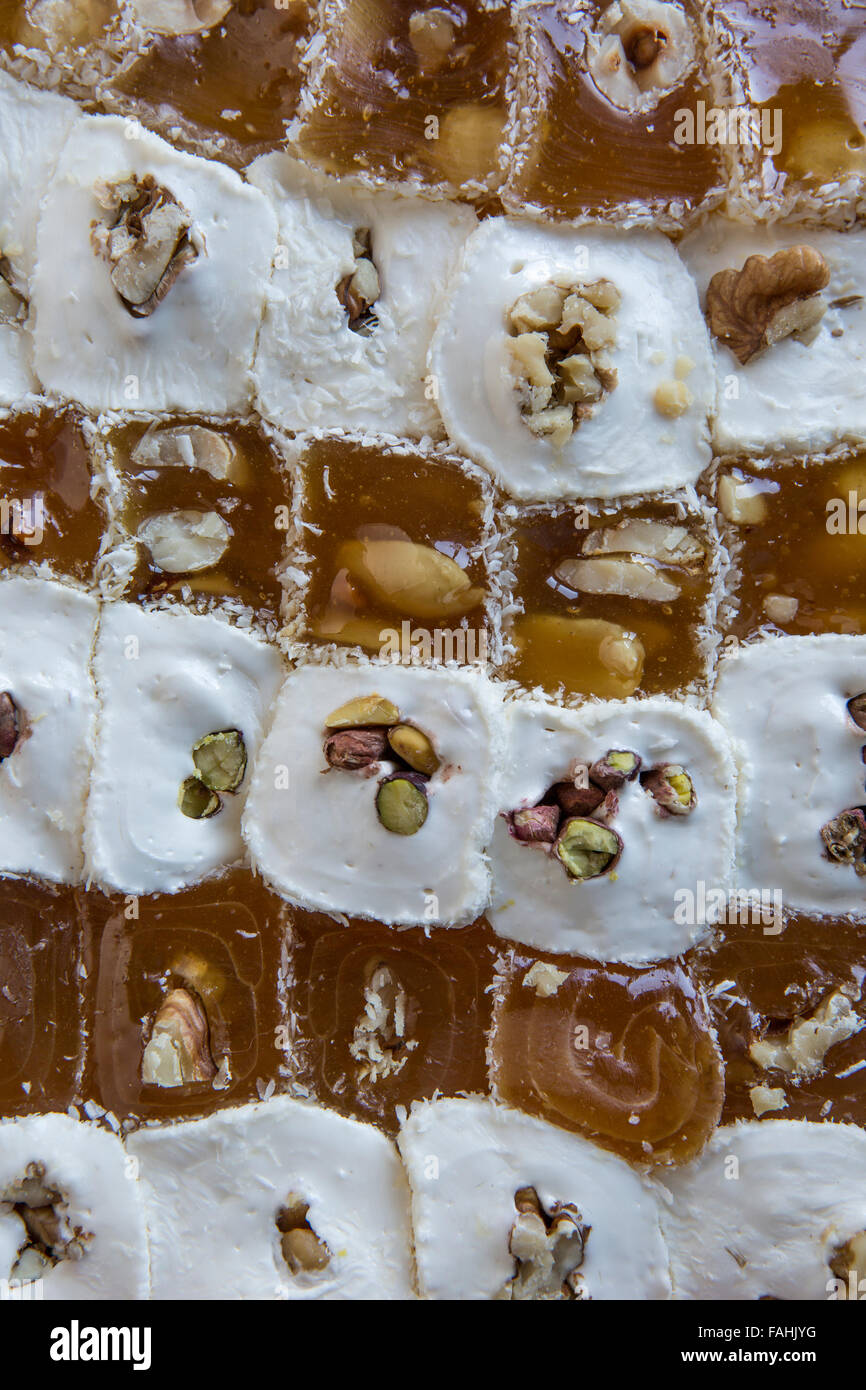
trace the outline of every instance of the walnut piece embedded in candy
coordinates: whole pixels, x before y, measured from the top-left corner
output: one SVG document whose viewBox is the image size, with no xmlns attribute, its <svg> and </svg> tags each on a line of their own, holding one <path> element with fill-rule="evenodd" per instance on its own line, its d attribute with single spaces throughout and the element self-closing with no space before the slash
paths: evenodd
<svg viewBox="0 0 866 1390">
<path fill-rule="evenodd" d="M 821 1002 L 811 1016 L 795 1019 L 784 1034 L 765 1037 L 752 1043 L 749 1048 L 750 1059 L 763 1069 L 778 1069 L 799 1081 L 811 1078 L 819 1074 L 823 1068 L 826 1055 L 830 1048 L 863 1030 L 864 1022 L 852 1007 L 852 996 L 859 999 L 859 990 L 855 987 L 847 986 L 828 994 Z"/>
<path fill-rule="evenodd" d="M 209 1029 L 206 1013 L 202 1005 L 188 990 L 178 988 L 170 991 L 156 1015 L 149 1040 L 144 1050 L 141 1072 L 143 1084 L 169 1088 L 212 1081 L 217 1071 L 210 1052 Z"/>
<path fill-rule="evenodd" d="M 545 1210 L 535 1189 L 527 1186 L 515 1192 L 516 1215 L 509 1237 L 509 1249 L 516 1262 L 515 1274 L 498 1297 L 502 1299 L 520 1301 L 540 1301 L 586 1299 L 589 1295 L 579 1270 L 584 1260 L 586 1243 L 591 1229 L 582 1223 L 581 1215 L 574 1204 L 555 1202 L 549 1211 Z"/>
<path fill-rule="evenodd" d="M 520 296 L 507 315 L 512 374 L 524 423 L 536 436 L 549 439 L 556 450 L 566 445 L 580 421 L 592 414 L 605 395 L 615 387 L 617 376 L 609 355 L 616 344 L 616 312 L 620 303 L 620 295 L 613 282 L 601 280 L 581 285 L 542 284 Z"/>
<path fill-rule="evenodd" d="M 866 816 L 862 807 L 855 807 L 844 811 L 823 826 L 820 831 L 825 850 L 826 856 L 835 862 L 853 867 L 858 876 L 866 876 Z"/>
<path fill-rule="evenodd" d="M 28 1164 L 23 1177 L 0 1192 L 0 1216 L 8 1212 L 17 1215 L 23 1224 L 24 1237 L 7 1277 L 23 1282 L 41 1277 L 47 1270 L 64 1260 L 75 1261 L 81 1259 L 93 1235 L 71 1223 L 66 1199 L 61 1191 L 48 1181 L 44 1164 L 35 1161 Z"/>
<path fill-rule="evenodd" d="M 808 245 L 798 245 L 778 251 L 769 258 L 759 255 L 749 257 L 741 270 L 727 269 L 716 273 L 711 279 L 706 295 L 706 318 L 715 337 L 728 346 L 741 364 L 745 365 L 757 355 L 785 337 L 796 336 L 806 339 L 816 329 L 826 309 L 826 301 L 820 293 L 830 282 L 830 269 L 822 254 Z"/>
<path fill-rule="evenodd" d="M 134 176 L 114 184 L 98 182 L 94 194 L 106 213 L 104 221 L 93 224 L 92 240 L 95 251 L 109 263 L 112 284 L 128 312 L 135 317 L 146 317 L 152 314 L 168 293 L 183 269 L 194 262 L 205 249 L 203 239 L 194 229 L 191 216 L 165 187 L 158 185 L 152 175 Z"/>
</svg>

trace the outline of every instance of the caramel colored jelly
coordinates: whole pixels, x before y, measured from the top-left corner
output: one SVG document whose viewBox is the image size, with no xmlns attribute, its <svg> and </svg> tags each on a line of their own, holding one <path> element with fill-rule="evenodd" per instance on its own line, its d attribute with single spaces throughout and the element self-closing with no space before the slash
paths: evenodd
<svg viewBox="0 0 866 1390">
<path fill-rule="evenodd" d="M 429 937 L 420 929 L 399 930 L 356 919 L 341 927 L 329 916 L 297 910 L 292 915 L 289 997 L 291 1066 L 294 1075 L 320 1102 L 363 1120 L 373 1120 L 393 1135 L 399 1127 L 395 1107 L 440 1094 L 487 1091 L 485 1046 L 491 1010 L 489 989 L 500 944 L 483 920 L 467 928 L 433 932 Z"/>
<path fill-rule="evenodd" d="M 240 602 L 267 618 L 279 613 L 281 590 L 277 572 L 282 559 L 291 500 L 291 485 L 269 443 L 255 427 L 235 424 L 219 427 L 186 418 L 148 427 L 139 423 L 114 432 L 108 441 L 124 492 L 121 519 L 130 534 L 139 538 L 139 561 L 128 596 L 142 598 L 173 594 L 204 602 L 229 598 Z M 210 552 L 187 552 L 187 562 L 200 568 L 176 569 L 185 557 L 172 543 L 163 554 L 164 534 L 153 532 L 154 519 L 187 512 L 217 518 L 212 563 L 206 563 Z"/>
<path fill-rule="evenodd" d="M 133 898 L 92 893 L 89 900 L 94 942 L 92 970 L 95 977 L 91 1044 L 83 1091 L 116 1114 L 165 1117 L 205 1112 L 225 1105 L 256 1099 L 268 1080 L 277 1078 L 282 1058 L 278 982 L 285 942 L 285 906 L 247 870 L 237 869 L 180 893 Z M 144 1053 L 171 992 L 181 992 L 202 1023 L 191 1048 L 206 1078 L 182 1084 L 162 1085 L 143 1081 Z"/>
<path fill-rule="evenodd" d="M 237 0 L 222 22 L 207 32 L 176 36 L 155 34 L 147 51 L 113 83 L 115 91 L 158 113 L 161 119 L 178 119 L 194 132 L 218 134 L 244 147 L 244 162 L 263 150 L 281 146 L 285 137 L 285 125 L 295 114 L 301 86 L 300 42 L 310 29 L 313 5 L 296 0 L 278 6 L 273 0 Z"/>
<path fill-rule="evenodd" d="M 630 110 L 639 89 L 620 91 L 613 100 L 597 83 L 587 40 L 607 6 L 589 4 L 578 9 L 564 0 L 530 5 L 525 13 L 527 60 L 517 97 L 523 113 L 532 113 L 527 147 L 508 186 L 510 200 L 532 205 L 562 219 L 609 211 L 635 201 L 660 209 L 672 204 L 693 209 L 722 184 L 724 175 L 719 149 L 703 143 L 685 126 L 683 114 L 697 112 L 699 103 L 713 104 L 699 66 L 692 65 L 674 87 L 644 109 Z M 628 55 L 635 50 L 625 37 L 626 71 L 641 79 L 642 70 L 630 62 Z M 692 51 L 697 51 L 696 25 L 690 24 Z"/>
<path fill-rule="evenodd" d="M 695 519 L 678 520 L 673 506 L 654 505 L 590 516 L 586 508 L 507 510 L 516 546 L 514 595 L 523 603 L 523 613 L 514 620 L 511 637 L 517 650 L 508 671 L 528 688 L 540 686 L 553 693 L 562 685 L 566 694 L 620 699 L 636 693 L 673 693 L 702 677 L 705 663 L 700 650 L 698 628 L 704 617 L 710 585 L 710 551 Z M 576 585 L 606 583 L 605 566 L 610 557 L 627 562 L 615 583 L 630 588 L 633 580 L 651 582 L 650 592 L 661 597 L 636 597 L 623 593 L 595 593 Z M 662 563 L 633 548 L 643 546 L 655 549 L 680 535 L 680 543 L 688 552 L 667 551 L 673 564 Z M 653 523 L 645 535 L 631 526 L 641 522 Z M 583 569 L 582 562 L 603 562 L 601 573 L 595 564 Z M 678 531 L 657 531 L 659 522 Z"/>
<path fill-rule="evenodd" d="M 47 885 L 33 880 L 0 878 L 0 1116 L 39 1110 L 65 1110 L 74 1098 L 82 1064 L 83 1044 L 81 958 L 82 927 L 77 890 Z"/>
<path fill-rule="evenodd" d="M 748 465 L 721 468 L 717 491 L 721 510 L 738 519 L 729 527 L 735 544 L 737 609 L 730 620 L 730 632 L 741 638 L 768 624 L 791 634 L 834 632 L 853 634 L 866 633 L 866 453 L 843 460 L 824 464 L 780 463 L 757 472 Z"/>
<path fill-rule="evenodd" d="M 720 0 L 715 11 L 730 27 L 739 59 L 745 70 L 749 101 L 760 110 L 765 132 L 762 139 L 763 180 L 766 191 L 780 192 L 791 182 L 813 188 L 866 172 L 866 6 L 833 0 L 779 0 L 771 6 L 760 0 Z"/>
<path fill-rule="evenodd" d="M 90 456 L 79 418 L 70 410 L 56 412 L 48 410 L 15 414 L 0 422 L 0 568 L 30 563 L 49 563 L 57 573 L 85 581 L 91 577 L 107 518 L 101 504 L 94 498 Z"/>
<path fill-rule="evenodd" d="M 766 1118 L 828 1120 L 866 1125 L 866 1029 L 843 1036 L 854 1026 L 866 1024 L 866 1003 L 859 998 L 866 960 L 866 930 L 846 921 L 818 920 L 797 916 L 787 921 L 779 935 L 759 922 L 726 927 L 723 943 L 696 956 L 695 968 L 708 993 L 726 1068 L 726 1092 L 723 1121 L 756 1117 L 751 1093 L 755 1086 L 783 1092 L 780 1097 L 771 1097 Z M 782 1044 L 775 1060 L 784 1065 L 767 1065 L 767 1051 L 750 1056 L 750 1048 L 761 1043 Z M 793 1027 L 797 1071 L 785 1055 Z M 837 1013 L 841 1021 L 820 1024 Z"/>
<path fill-rule="evenodd" d="M 112 28 L 121 8 L 120 0 L 0 0 L 0 42 L 9 47 L 18 44 L 59 57 L 74 52 L 81 53 L 103 41 Z M 63 80 L 62 63 L 58 63 L 57 70 Z"/>
<path fill-rule="evenodd" d="M 307 635 L 322 641 L 358 645 L 371 652 L 381 652 L 390 632 L 396 648 L 407 653 L 407 636 L 423 659 L 483 660 L 487 650 L 484 608 L 486 574 L 481 554 L 485 502 L 480 482 L 455 464 L 410 453 L 392 453 L 333 438 L 312 443 L 304 456 L 303 544 L 309 554 L 305 615 Z"/>
<path fill-rule="evenodd" d="M 699 1151 L 718 1123 L 724 1092 L 721 1058 L 712 1033 L 705 998 L 683 965 L 676 960 L 639 968 L 558 957 L 534 957 L 515 951 L 509 958 L 497 996 L 491 1045 L 491 1074 L 495 1092 L 505 1102 L 560 1126 L 589 1134 L 598 1143 L 636 1161 L 680 1162 Z"/>
<path fill-rule="evenodd" d="M 305 118 L 298 140 L 304 157 L 336 174 L 364 172 L 387 178 L 417 178 L 429 184 L 498 183 L 498 153 L 507 115 L 505 85 L 512 53 L 509 5 L 488 0 L 462 0 L 440 6 L 405 0 L 345 0 L 329 41 L 328 58 L 314 110 Z"/>
</svg>

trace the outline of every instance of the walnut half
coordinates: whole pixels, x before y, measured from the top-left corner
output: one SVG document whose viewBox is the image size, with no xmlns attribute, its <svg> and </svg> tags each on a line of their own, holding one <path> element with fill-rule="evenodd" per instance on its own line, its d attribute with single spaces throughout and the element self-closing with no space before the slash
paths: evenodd
<svg viewBox="0 0 866 1390">
<path fill-rule="evenodd" d="M 537 1301 L 587 1299 L 589 1295 L 579 1270 L 584 1261 L 585 1245 L 591 1229 L 582 1223 L 581 1215 L 573 1204 L 555 1203 L 549 1211 L 543 1206 L 536 1190 L 532 1186 L 518 1189 L 514 1198 L 517 1215 L 510 1232 L 509 1249 L 516 1262 L 515 1274 L 498 1297 L 518 1301 Z"/>
<path fill-rule="evenodd" d="M 749 256 L 741 270 L 727 269 L 714 274 L 709 284 L 706 299 L 706 318 L 716 339 L 726 344 L 743 365 L 776 342 L 790 336 L 804 336 L 815 330 L 826 309 L 826 301 L 820 293 L 830 282 L 830 269 L 822 254 L 808 245 L 797 245 L 777 252 L 769 258 L 759 255 Z"/>
</svg>

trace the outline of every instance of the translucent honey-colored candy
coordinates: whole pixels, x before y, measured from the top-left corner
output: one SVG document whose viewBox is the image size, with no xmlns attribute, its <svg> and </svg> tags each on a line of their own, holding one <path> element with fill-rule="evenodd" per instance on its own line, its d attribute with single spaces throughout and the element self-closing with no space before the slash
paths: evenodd
<svg viewBox="0 0 866 1390">
<path fill-rule="evenodd" d="M 87 582 L 92 576 L 106 523 L 105 509 L 95 493 L 89 448 L 79 417 L 71 410 L 44 410 L 16 413 L 0 421 L 0 567 L 7 569 L 22 565 L 48 563 L 56 573 Z"/>
<path fill-rule="evenodd" d="M 404 453 L 342 440 L 325 439 L 309 444 L 303 456 L 303 544 L 308 553 L 309 586 L 305 598 L 305 634 L 321 641 L 360 646 L 371 652 L 382 652 L 385 632 L 395 634 L 391 641 L 403 651 L 404 622 L 409 623 L 408 633 L 429 633 L 431 656 L 435 656 L 435 631 L 463 632 L 463 661 L 483 657 L 486 646 L 484 610 L 486 575 L 481 550 L 484 537 L 485 486 L 471 471 L 451 462 L 410 450 Z"/>
<path fill-rule="evenodd" d="M 589 0 L 576 6 L 569 0 L 541 0 L 522 11 L 523 54 L 516 100 L 526 136 L 505 193 L 506 206 L 516 211 L 528 203 L 557 218 L 570 219 L 590 214 L 609 214 L 630 204 L 660 212 L 670 208 L 678 214 L 699 206 L 724 184 L 724 167 L 720 148 L 683 138 L 682 112 L 696 111 L 698 102 L 713 105 L 703 67 L 694 5 L 685 6 L 695 58 L 671 91 L 661 87 L 657 100 L 646 109 L 635 110 L 615 103 L 600 87 L 591 72 L 588 39 L 593 33 L 604 39 L 600 26 L 607 5 Z"/>
<path fill-rule="evenodd" d="M 297 137 L 300 153 L 312 163 L 334 174 L 364 173 L 390 180 L 417 179 L 428 185 L 473 186 L 479 191 L 500 181 L 499 152 L 507 117 L 506 81 L 513 54 L 510 7 L 497 0 L 467 0 L 442 6 L 399 0 L 349 0 L 325 7 L 326 48 Z"/>
<path fill-rule="evenodd" d="M 103 42 L 116 24 L 122 7 L 118 0 L 0 0 L 0 42 L 11 48 L 16 45 L 49 55 L 57 61 L 58 72 L 69 54 L 83 54 Z"/>
<path fill-rule="evenodd" d="M 32 880 L 0 878 L 0 1114 L 9 1115 L 35 1111 L 65 1111 L 74 1098 L 83 1056 L 82 978 L 80 968 L 84 947 L 83 924 L 77 890 L 52 886 Z"/>
<path fill-rule="evenodd" d="M 264 1086 L 277 1079 L 283 1057 L 278 982 L 286 925 L 285 905 L 247 870 L 235 869 L 217 879 L 178 893 L 137 898 L 91 893 L 88 902 L 93 940 L 91 1045 L 82 1090 L 117 1115 L 169 1118 L 259 1098 Z M 191 998 L 204 1022 L 200 1052 L 205 1079 L 179 1085 L 143 1081 L 144 1057 L 156 1020 L 173 990 Z"/>
<path fill-rule="evenodd" d="M 261 151 L 282 146 L 286 125 L 296 111 L 302 80 L 300 64 L 304 39 L 311 30 L 314 5 L 301 0 L 278 5 L 272 0 L 237 0 L 221 22 L 206 32 L 181 35 L 154 34 L 142 55 L 114 79 L 113 90 L 121 100 L 131 100 L 139 110 L 172 125 L 174 138 L 186 136 L 217 137 L 222 147 L 222 157 L 231 159 L 231 145 L 242 146 L 244 163 Z"/>
<path fill-rule="evenodd" d="M 705 619 L 712 563 L 709 543 L 696 517 L 683 521 L 669 505 L 653 504 L 634 509 L 591 515 L 584 509 L 530 509 L 513 513 L 512 534 L 516 548 L 514 564 L 514 595 L 524 606 L 510 633 L 516 649 L 508 670 L 529 689 L 538 685 L 554 693 L 562 685 L 566 693 L 620 699 L 636 693 L 674 693 L 705 676 L 705 659 L 700 646 L 699 626 Z M 572 588 L 562 573 L 564 565 L 571 583 L 590 583 L 593 589 L 631 588 L 631 570 L 637 561 L 637 573 L 664 585 L 665 599 Z M 651 544 L 657 553 L 658 535 L 674 536 L 684 529 L 690 538 L 687 556 L 672 550 L 667 564 L 633 549 Z M 642 521 L 672 529 L 644 535 L 628 523 Z M 568 563 L 576 556 L 593 562 L 574 579 Z M 619 573 L 609 562 L 627 562 Z"/>
<path fill-rule="evenodd" d="M 866 1001 L 859 999 L 866 931 L 848 922 L 793 916 L 779 933 L 772 924 L 751 920 L 722 927 L 722 941 L 713 949 L 698 953 L 694 968 L 706 989 L 725 1062 L 726 1090 L 723 1122 L 765 1114 L 768 1119 L 801 1119 L 866 1124 Z M 840 1040 L 823 1053 L 823 1043 L 817 1048 L 815 1074 L 800 1077 L 779 1067 L 762 1066 L 749 1052 L 756 1042 L 784 1042 L 797 1022 L 815 1018 L 833 995 L 842 1006 L 841 1013 L 863 1029 L 842 1037 L 852 1022 L 840 1029 Z"/>
<path fill-rule="evenodd" d="M 363 1120 L 373 1120 L 392 1134 L 399 1128 L 395 1107 L 438 1094 L 487 1091 L 486 1036 L 490 1021 L 490 989 L 498 948 L 497 939 L 483 920 L 468 927 L 428 935 L 421 929 L 401 930 L 353 919 L 344 927 L 326 915 L 293 910 L 288 1002 L 292 1073 L 322 1103 Z"/>
<path fill-rule="evenodd" d="M 177 595 L 205 603 L 230 598 L 249 607 L 263 618 L 277 618 L 282 590 L 277 573 L 283 557 L 287 520 L 291 507 L 291 484 L 270 443 L 254 426 L 236 424 L 216 426 L 203 420 L 163 420 L 157 425 L 131 424 L 110 433 L 107 442 L 120 488 L 119 518 L 130 537 L 138 539 L 138 560 L 125 596 L 143 598 Z M 202 547 L 201 530 L 206 530 L 211 548 Z"/>
<path fill-rule="evenodd" d="M 600 1144 L 635 1161 L 684 1162 L 701 1149 L 718 1122 L 724 1091 L 721 1057 L 714 1040 L 705 998 L 688 971 L 679 960 L 638 968 L 560 957 L 537 957 L 517 952 L 510 954 L 497 995 L 490 1055 L 494 1092 L 505 1102 L 565 1128 L 585 1133 Z"/>
<path fill-rule="evenodd" d="M 732 477 L 739 493 L 747 492 L 750 503 L 760 498 L 760 505 L 734 509 L 729 531 L 736 544 L 736 610 L 731 613 L 729 629 L 736 637 L 745 637 L 768 625 L 792 634 L 835 632 L 855 635 L 866 631 L 866 455 L 861 453 L 823 464 L 782 461 L 759 470 L 747 462 L 720 465 L 717 492 L 722 519 L 731 509 L 723 480 Z"/>
<path fill-rule="evenodd" d="M 862 5 L 840 0 L 786 0 L 768 7 L 760 0 L 718 0 L 712 9 L 717 29 L 728 34 L 728 61 L 738 65 L 744 77 L 746 99 L 764 123 L 760 152 L 739 151 L 745 162 L 757 159 L 764 193 L 785 195 L 797 186 L 809 191 L 843 182 L 853 176 L 860 184 L 866 176 L 866 24 Z"/>
</svg>

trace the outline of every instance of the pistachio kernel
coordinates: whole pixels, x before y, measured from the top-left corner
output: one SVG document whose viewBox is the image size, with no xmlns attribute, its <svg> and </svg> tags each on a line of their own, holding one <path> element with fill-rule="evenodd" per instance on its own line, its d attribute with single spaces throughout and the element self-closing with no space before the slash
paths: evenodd
<svg viewBox="0 0 866 1390">
<path fill-rule="evenodd" d="M 428 801 L 423 778 L 419 774 L 398 772 L 386 777 L 380 784 L 376 799 L 376 809 L 380 824 L 391 833 L 408 836 L 417 833 L 425 823 L 428 813 Z"/>
<path fill-rule="evenodd" d="M 560 808 L 566 816 L 583 816 L 590 815 L 600 805 L 604 798 L 602 787 L 591 784 L 585 787 L 575 785 L 573 782 L 563 781 L 554 785 L 551 792 Z"/>
<path fill-rule="evenodd" d="M 855 725 L 862 730 L 866 731 L 866 693 L 861 693 L 848 700 L 847 705 L 848 712 Z"/>
<path fill-rule="evenodd" d="M 14 752 L 19 740 L 20 730 L 17 706 L 9 692 L 1 692 L 0 697 L 0 761 L 5 760 Z"/>
<path fill-rule="evenodd" d="M 532 843 L 552 843 L 556 840 L 560 815 L 558 806 L 542 804 L 536 806 L 515 811 L 510 818 L 510 828 L 515 838 L 523 842 Z"/>
<path fill-rule="evenodd" d="M 619 809 L 619 798 L 617 792 L 612 789 L 606 792 L 601 802 L 592 812 L 589 818 L 598 821 L 606 823 L 617 816 Z"/>
<path fill-rule="evenodd" d="M 431 740 L 420 730 L 411 725 L 399 724 L 388 732 L 387 738 L 392 750 L 415 771 L 429 777 L 433 776 L 439 768 L 440 760 L 435 752 Z"/>
<path fill-rule="evenodd" d="M 622 851 L 622 840 L 612 829 L 593 820 L 575 817 L 566 821 L 557 839 L 554 851 L 571 879 L 586 880 L 606 874 L 613 868 Z"/>
<path fill-rule="evenodd" d="M 201 780 L 213 792 L 235 792 L 242 782 L 246 770 L 247 756 L 242 734 L 236 728 L 216 732 L 205 736 L 194 745 L 192 752 L 193 761 Z"/>
<path fill-rule="evenodd" d="M 856 807 L 844 811 L 820 828 L 820 834 L 828 858 L 836 862 L 853 866 L 858 876 L 866 876 L 866 817 L 862 808 Z"/>
<path fill-rule="evenodd" d="M 198 777 L 188 777 L 181 785 L 178 797 L 178 807 L 185 816 L 192 819 L 208 819 L 221 809 L 221 798 Z"/>
<path fill-rule="evenodd" d="M 363 726 L 390 726 L 398 724 L 400 720 L 400 712 L 393 703 L 377 694 L 373 694 L 348 701 L 330 714 L 325 721 L 326 730 L 351 729 Z"/>
<path fill-rule="evenodd" d="M 682 766 L 674 764 L 665 764 L 641 774 L 641 784 L 652 796 L 661 815 L 688 815 L 696 807 L 697 799 L 692 779 Z"/>
<path fill-rule="evenodd" d="M 342 730 L 329 735 L 323 746 L 324 756 L 329 766 L 334 769 L 347 771 L 364 769 L 379 761 L 385 753 L 387 745 L 387 736 L 384 728 Z"/>
<path fill-rule="evenodd" d="M 633 752 L 625 750 L 609 750 L 604 756 L 593 763 L 589 770 L 589 778 L 592 783 L 606 791 L 620 787 L 637 776 L 641 765 L 641 758 Z"/>
</svg>

